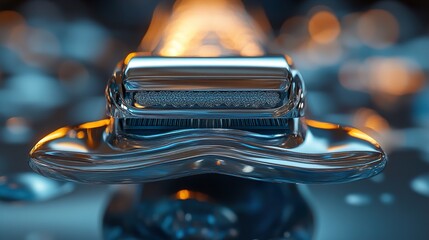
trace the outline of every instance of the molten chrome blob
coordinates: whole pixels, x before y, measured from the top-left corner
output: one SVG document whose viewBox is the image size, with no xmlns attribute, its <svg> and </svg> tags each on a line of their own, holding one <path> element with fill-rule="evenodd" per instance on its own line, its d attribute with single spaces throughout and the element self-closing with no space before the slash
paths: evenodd
<svg viewBox="0 0 429 240">
<path fill-rule="evenodd" d="M 371 177 L 382 170 L 386 162 L 386 158 L 379 146 L 372 138 L 357 129 L 309 120 L 302 120 L 297 123 L 303 127 L 307 125 L 306 135 L 302 136 L 282 134 L 264 135 L 242 130 L 228 129 L 186 129 L 170 131 L 163 134 L 148 135 L 139 138 L 115 137 L 111 135 L 112 120 L 107 119 L 96 122 L 86 123 L 79 126 L 61 128 L 42 139 L 32 150 L 30 165 L 36 171 L 51 178 L 90 183 L 126 183 L 152 181 L 206 173 L 218 173 L 247 178 L 278 182 L 321 183 L 344 182 Z"/>
<path fill-rule="evenodd" d="M 284 56 L 203 58 L 186 58 L 154 57 L 143 54 L 131 53 L 118 67 L 106 88 L 107 107 L 109 119 L 59 129 L 45 137 L 32 149 L 30 164 L 33 169 L 43 175 L 57 179 L 91 183 L 123 183 L 155 181 L 207 173 L 215 173 L 274 182 L 322 183 L 345 182 L 370 177 L 380 172 L 386 163 L 386 156 L 376 141 L 357 129 L 304 119 L 305 88 L 300 74 L 290 67 Z"/>
</svg>

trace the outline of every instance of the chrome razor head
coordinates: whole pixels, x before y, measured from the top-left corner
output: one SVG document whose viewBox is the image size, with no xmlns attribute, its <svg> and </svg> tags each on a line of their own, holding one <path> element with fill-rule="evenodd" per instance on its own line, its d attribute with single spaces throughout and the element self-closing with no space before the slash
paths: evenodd
<svg viewBox="0 0 429 240">
<path fill-rule="evenodd" d="M 304 94 L 304 86 L 299 73 L 291 68 L 284 56 L 202 58 L 194 57 L 169 57 L 149 56 L 137 53 L 131 53 L 118 67 L 107 87 L 108 107 L 110 116 L 119 120 L 122 130 L 132 131 L 154 129 L 213 128 L 255 129 L 260 130 L 287 128 L 288 119 L 295 118 L 303 116 Z"/>
<path fill-rule="evenodd" d="M 94 183 L 123 183 L 156 181 L 206 173 L 215 173 L 274 182 L 317 183 L 344 182 L 367 178 L 380 172 L 386 164 L 386 156 L 376 141 L 357 129 L 305 119 L 303 115 L 305 95 L 305 89 L 300 74 L 289 66 L 283 56 L 214 58 L 168 58 L 130 54 L 118 67 L 106 88 L 107 108 L 111 118 L 79 125 L 61 128 L 40 140 L 32 150 L 30 164 L 34 170 L 46 176 L 58 179 Z"/>
</svg>

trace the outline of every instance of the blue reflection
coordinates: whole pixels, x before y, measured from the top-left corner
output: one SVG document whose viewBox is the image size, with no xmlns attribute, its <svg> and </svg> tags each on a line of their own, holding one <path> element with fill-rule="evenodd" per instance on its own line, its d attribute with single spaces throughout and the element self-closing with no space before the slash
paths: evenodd
<svg viewBox="0 0 429 240">
<path fill-rule="evenodd" d="M 0 176 L 0 201 L 27 201 L 31 202 L 36 201 L 45 201 L 52 198 L 71 192 L 73 189 L 73 183 L 58 182 L 41 176 L 35 173 L 21 173 L 17 174 L 2 176 Z"/>
</svg>

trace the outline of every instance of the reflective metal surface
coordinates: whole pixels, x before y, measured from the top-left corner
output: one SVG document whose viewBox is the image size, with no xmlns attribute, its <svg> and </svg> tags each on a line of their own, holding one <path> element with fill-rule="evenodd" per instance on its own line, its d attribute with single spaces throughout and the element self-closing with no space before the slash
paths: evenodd
<svg viewBox="0 0 429 240">
<path fill-rule="evenodd" d="M 265 135 L 242 130 L 224 129 L 191 129 L 167 131 L 162 134 L 139 136 L 112 136 L 109 126 L 113 123 L 108 119 L 95 122 L 86 123 L 75 127 L 65 127 L 57 130 L 40 141 L 31 152 L 31 167 L 38 172 L 51 178 L 90 183 L 125 183 L 150 181 L 173 178 L 210 172 L 275 182 L 324 183 L 333 182 L 345 182 L 370 177 L 380 172 L 386 163 L 385 155 L 373 139 L 357 129 L 309 120 L 303 120 L 295 122 L 299 130 L 305 127 L 305 132 Z"/>
<path fill-rule="evenodd" d="M 143 53 L 130 53 L 117 68 L 107 85 L 106 94 L 109 109 L 108 114 L 114 118 L 192 118 L 218 118 L 247 118 L 298 117 L 303 115 L 305 96 L 305 90 L 302 78 L 296 70 L 291 70 L 284 56 L 239 57 L 220 57 L 212 58 L 147 56 Z"/>
<path fill-rule="evenodd" d="M 152 57 L 131 52 L 115 72 L 106 89 L 107 109 L 111 119 L 85 123 L 78 126 L 64 127 L 52 133 L 37 143 L 30 153 L 30 166 L 36 171 L 51 178 L 92 183 L 125 183 L 153 181 L 206 173 L 215 173 L 274 182 L 315 183 L 347 182 L 377 175 L 384 167 L 388 158 L 375 140 L 357 129 L 303 119 L 306 93 L 302 78 L 296 70 L 291 70 L 284 57 L 184 58 Z M 273 90 L 270 82 L 265 84 L 266 79 L 276 79 L 280 84 Z M 267 103 L 272 102 L 272 97 L 282 105 L 266 109 Z M 246 83 L 249 79 L 259 82 L 261 89 Z M 240 83 L 243 87 L 235 88 L 230 82 Z M 217 84 L 215 89 L 208 83 L 208 79 Z M 192 84 L 189 89 L 184 89 L 184 84 Z M 278 95 L 273 96 L 265 94 L 271 92 Z"/>
</svg>

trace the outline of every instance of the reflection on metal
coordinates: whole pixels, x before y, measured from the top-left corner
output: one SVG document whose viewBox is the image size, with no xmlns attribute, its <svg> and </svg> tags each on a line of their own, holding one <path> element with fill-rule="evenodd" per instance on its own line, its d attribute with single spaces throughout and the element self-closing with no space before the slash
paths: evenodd
<svg viewBox="0 0 429 240">
<path fill-rule="evenodd" d="M 184 200 L 193 199 L 200 201 L 205 201 L 209 200 L 209 198 L 206 194 L 198 192 L 185 189 L 184 189 L 177 191 L 177 193 L 175 194 L 175 198 L 180 200 Z"/>
<path fill-rule="evenodd" d="M 265 135 L 245 130 L 226 130 L 213 128 L 205 129 L 169 130 L 161 134 L 143 135 L 140 139 L 137 135 L 109 136 L 109 124 L 106 120 L 106 125 L 92 128 L 67 127 L 66 133 L 83 131 L 87 133 L 84 139 L 70 138 L 68 134 L 55 138 L 48 135 L 50 140 L 38 145 L 32 150 L 30 163 L 33 169 L 49 177 L 73 181 L 88 182 L 119 183 L 149 181 L 212 172 L 269 181 L 314 183 L 351 181 L 372 176 L 383 169 L 386 159 L 384 154 L 373 139 L 356 129 L 339 127 L 328 129 L 314 126 L 333 126 L 328 124 L 312 121 L 304 135 L 299 136 L 284 134 Z M 54 143 L 69 141 L 83 145 L 87 144 L 88 138 L 92 138 L 97 147 L 88 149 L 87 153 L 71 152 Z M 242 169 L 249 165 L 253 166 L 253 171 L 236 171 L 237 168 Z M 216 162 L 220 159 L 225 163 L 216 168 Z M 299 129 L 303 128 L 302 122 L 297 122 Z M 331 148 L 340 144 L 342 148 Z"/>
</svg>

